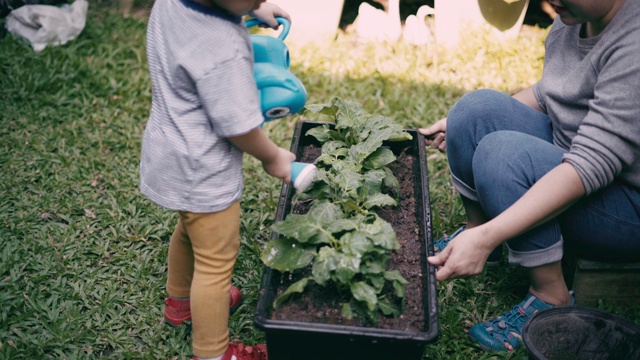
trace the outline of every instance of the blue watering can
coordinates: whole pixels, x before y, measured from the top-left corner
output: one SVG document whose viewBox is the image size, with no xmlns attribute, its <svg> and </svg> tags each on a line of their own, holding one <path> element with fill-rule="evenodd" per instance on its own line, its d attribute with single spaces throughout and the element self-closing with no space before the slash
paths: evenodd
<svg viewBox="0 0 640 360">
<path fill-rule="evenodd" d="M 261 107 L 264 120 L 268 121 L 284 117 L 301 111 L 306 103 L 307 93 L 303 85 L 298 78 L 289 71 L 290 64 L 289 51 L 283 41 L 289 33 L 290 25 L 289 21 L 281 17 L 277 17 L 277 22 L 284 27 L 278 37 L 255 34 L 250 36 L 254 52 L 254 74 L 260 94 Z M 261 24 L 259 19 L 251 19 L 246 22 L 247 28 Z"/>
<path fill-rule="evenodd" d="M 290 25 L 289 21 L 281 17 L 276 17 L 278 23 L 282 25 L 283 29 L 277 38 L 271 36 L 254 34 L 250 36 L 254 53 L 254 74 L 260 94 L 261 106 L 265 121 L 277 119 L 299 112 L 304 107 L 307 97 L 306 90 L 298 78 L 289 71 L 290 63 L 289 50 L 283 41 L 289 33 Z M 314 181 L 317 170 L 316 165 L 293 161 L 291 165 L 291 183 L 298 192 L 304 192 Z M 246 22 L 247 28 L 261 24 L 259 19 L 251 19 Z"/>
</svg>

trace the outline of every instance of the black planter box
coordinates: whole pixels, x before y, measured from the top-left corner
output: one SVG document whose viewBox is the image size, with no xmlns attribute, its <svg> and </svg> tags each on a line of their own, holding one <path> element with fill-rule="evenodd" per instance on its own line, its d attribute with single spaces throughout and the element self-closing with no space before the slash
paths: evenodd
<svg viewBox="0 0 640 360">
<path fill-rule="evenodd" d="M 398 330 L 389 330 L 372 327 L 364 327 L 291 321 L 275 320 L 271 317 L 272 306 L 282 274 L 268 267 L 264 268 L 254 321 L 257 327 L 264 331 L 270 360 L 312 360 L 401 359 L 405 360 L 422 359 L 425 345 L 436 340 L 438 335 L 437 306 L 435 268 L 421 260 L 424 319 L 422 330 L 409 332 Z M 409 141 L 384 143 L 396 154 L 409 146 L 409 153 L 414 157 L 413 170 L 415 178 L 415 200 L 419 226 L 419 240 L 425 257 L 433 254 L 433 246 L 431 234 L 431 219 L 424 137 L 415 130 L 407 130 L 414 138 Z M 314 137 L 304 135 L 311 128 L 326 124 L 315 122 L 299 122 L 296 127 L 290 150 L 300 158 L 306 145 L 320 145 Z M 291 210 L 291 199 L 295 191 L 291 186 L 285 184 L 282 188 L 275 220 L 280 222 Z"/>
</svg>

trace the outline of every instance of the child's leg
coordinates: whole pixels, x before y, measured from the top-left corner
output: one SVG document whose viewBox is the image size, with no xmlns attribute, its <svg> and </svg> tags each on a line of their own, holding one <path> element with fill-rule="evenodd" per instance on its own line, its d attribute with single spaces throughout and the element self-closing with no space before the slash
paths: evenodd
<svg viewBox="0 0 640 360">
<path fill-rule="evenodd" d="M 167 291 L 170 296 L 176 298 L 190 298 L 190 293 L 194 267 L 194 260 L 191 242 L 183 223 L 183 216 L 180 212 L 178 223 L 171 237 L 169 246 L 168 259 L 168 270 Z"/>
<path fill-rule="evenodd" d="M 191 301 L 193 351 L 196 356 L 207 358 L 221 355 L 226 351 L 229 339 L 228 328 L 229 302 L 229 294 L 232 272 L 239 249 L 239 201 L 220 212 L 205 214 L 183 213 L 182 221 L 192 245 L 194 260 L 193 276 L 190 295 Z"/>
</svg>

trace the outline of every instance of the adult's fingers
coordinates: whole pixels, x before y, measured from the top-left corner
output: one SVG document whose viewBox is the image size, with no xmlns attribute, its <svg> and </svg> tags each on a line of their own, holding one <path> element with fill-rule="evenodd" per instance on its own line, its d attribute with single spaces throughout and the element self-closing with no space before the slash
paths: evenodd
<svg viewBox="0 0 640 360">
<path fill-rule="evenodd" d="M 436 280 L 441 282 L 446 280 L 453 276 L 454 274 L 453 270 L 445 265 L 445 266 L 440 267 L 436 272 Z"/>
<path fill-rule="evenodd" d="M 443 151 L 446 151 L 446 141 L 445 134 L 443 133 L 439 133 L 432 139 L 425 139 L 425 142 L 433 148 L 436 149 Z"/>
<path fill-rule="evenodd" d="M 435 123 L 428 127 L 418 129 L 419 132 L 425 136 L 428 137 L 432 136 L 438 133 L 441 133 L 446 132 L 446 118 L 444 118 L 439 120 Z"/>
</svg>

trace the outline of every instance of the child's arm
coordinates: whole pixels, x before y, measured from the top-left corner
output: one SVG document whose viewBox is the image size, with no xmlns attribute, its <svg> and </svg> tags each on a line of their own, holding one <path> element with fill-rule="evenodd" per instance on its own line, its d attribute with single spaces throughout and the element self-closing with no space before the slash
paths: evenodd
<svg viewBox="0 0 640 360">
<path fill-rule="evenodd" d="M 249 14 L 253 16 L 269 26 L 274 29 L 276 29 L 279 27 L 279 23 L 277 22 L 276 17 L 282 17 L 287 19 L 291 24 L 291 18 L 289 14 L 278 6 L 267 2 L 265 2 L 260 5 L 260 7 Z"/>
<path fill-rule="evenodd" d="M 268 174 L 275 177 L 283 179 L 288 185 L 291 181 L 291 164 L 295 159 L 295 155 L 289 151 L 279 147 L 270 140 L 259 127 L 245 134 L 228 138 L 234 145 L 244 152 L 253 156 L 262 162 L 263 167 Z"/>
</svg>

